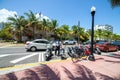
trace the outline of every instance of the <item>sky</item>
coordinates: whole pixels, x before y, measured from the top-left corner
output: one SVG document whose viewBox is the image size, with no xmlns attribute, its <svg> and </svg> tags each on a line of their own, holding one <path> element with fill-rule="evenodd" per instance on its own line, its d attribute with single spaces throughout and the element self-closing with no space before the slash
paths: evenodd
<svg viewBox="0 0 120 80">
<path fill-rule="evenodd" d="M 16 14 L 20 16 L 25 14 L 23 13 L 29 12 L 29 10 L 33 11 L 35 13 L 39 13 L 41 12 L 44 17 L 46 17 L 52 20 L 52 19 L 56 19 L 58 22 L 59 26 L 66 24 L 70 26 L 70 27 L 74 25 L 78 25 L 78 21 L 80 21 L 80 27 L 82 27 L 86 29 L 91 29 L 92 21 L 91 12 L 91 8 L 92 6 L 96 7 L 96 9 L 94 25 L 103 25 L 108 24 L 113 26 L 113 33 L 118 34 L 120 34 L 120 7 L 112 8 L 109 2 L 109 0 L 0 0 L 0 21 L 5 21 L 6 17 L 10 16 L 8 15 L 14 16 L 12 15 Z"/>
</svg>

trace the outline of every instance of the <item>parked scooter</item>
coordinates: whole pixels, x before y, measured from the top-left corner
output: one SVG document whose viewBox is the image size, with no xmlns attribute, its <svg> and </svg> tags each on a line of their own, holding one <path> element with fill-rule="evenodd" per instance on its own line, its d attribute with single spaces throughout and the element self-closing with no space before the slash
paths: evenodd
<svg viewBox="0 0 120 80">
<path fill-rule="evenodd" d="M 83 50 L 86 55 L 90 55 L 91 54 L 91 50 L 90 46 L 87 46 L 83 45 L 79 47 L 82 49 L 83 49 Z M 100 55 L 101 55 L 101 52 L 99 48 L 94 48 L 94 53 Z"/>
<path fill-rule="evenodd" d="M 47 61 L 51 60 L 54 54 L 52 53 L 53 51 L 53 49 L 49 48 L 46 50 L 45 57 L 46 61 Z M 67 57 L 65 53 L 65 49 L 61 48 L 63 49 L 60 49 L 59 53 L 60 51 L 59 56 L 57 55 L 54 56 L 59 57 L 60 57 L 62 61 L 63 60 L 67 59 Z"/>
<path fill-rule="evenodd" d="M 61 60 L 63 60 L 67 59 L 67 57 L 65 53 L 65 49 L 63 48 L 61 49 L 60 50 L 60 54 Z"/>
<path fill-rule="evenodd" d="M 101 55 L 101 52 L 99 48 L 95 48 L 94 51 L 95 54 Z"/>
<path fill-rule="evenodd" d="M 68 52 L 68 54 L 71 58 L 74 63 L 76 60 L 83 58 L 81 57 L 85 57 L 86 60 L 91 53 L 91 49 L 90 46 L 81 45 L 81 46 L 68 47 L 67 54 Z M 100 55 L 101 53 L 102 52 L 98 49 L 100 48 L 95 48 L 94 51 L 94 53 Z"/>
<path fill-rule="evenodd" d="M 53 55 L 52 50 L 51 48 L 48 48 L 45 53 L 45 57 L 46 61 L 47 61 L 51 60 Z"/>
</svg>

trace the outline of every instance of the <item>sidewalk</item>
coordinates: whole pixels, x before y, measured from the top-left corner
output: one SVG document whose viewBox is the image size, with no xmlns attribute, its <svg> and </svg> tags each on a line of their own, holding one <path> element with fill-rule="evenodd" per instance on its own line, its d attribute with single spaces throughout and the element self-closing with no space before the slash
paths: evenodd
<svg viewBox="0 0 120 80">
<path fill-rule="evenodd" d="M 1 75 L 0 76 L 0 80 L 120 80 L 120 54 L 118 53 L 114 53 L 116 54 L 112 54 L 108 56 L 109 55 L 105 56 L 99 55 L 95 56 L 96 61 L 80 60 L 74 63 L 69 59 L 68 60 L 56 61 L 41 65 L 38 66 L 38 65 L 34 67 L 19 71 L 14 72 Z"/>
<path fill-rule="evenodd" d="M 26 45 L 22 43 L 15 43 L 17 44 L 12 43 L 8 42 L 10 43 L 5 42 L 7 43 L 0 43 L 0 47 L 8 47 L 6 46 L 15 47 L 21 47 Z"/>
</svg>

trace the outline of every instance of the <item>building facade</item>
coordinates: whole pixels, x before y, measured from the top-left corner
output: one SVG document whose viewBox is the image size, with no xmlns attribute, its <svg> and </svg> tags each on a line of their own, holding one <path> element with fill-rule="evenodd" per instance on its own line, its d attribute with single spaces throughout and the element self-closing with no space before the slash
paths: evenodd
<svg viewBox="0 0 120 80">
<path fill-rule="evenodd" d="M 107 30 L 113 33 L 113 27 L 110 25 L 96 25 L 94 28 L 94 30 L 98 30 L 99 29 L 103 30 Z"/>
</svg>

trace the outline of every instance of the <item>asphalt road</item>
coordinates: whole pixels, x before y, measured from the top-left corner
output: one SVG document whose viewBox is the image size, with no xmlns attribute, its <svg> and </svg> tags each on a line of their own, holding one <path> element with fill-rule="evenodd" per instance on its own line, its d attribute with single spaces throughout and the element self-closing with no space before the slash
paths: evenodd
<svg viewBox="0 0 120 80">
<path fill-rule="evenodd" d="M 45 61 L 45 55 L 44 57 L 45 51 L 45 50 L 43 51 L 44 50 L 40 50 L 35 52 L 29 52 L 31 51 L 27 52 L 26 51 L 26 50 L 24 46 L 20 47 L 13 47 L 9 46 L 7 47 L 0 47 L 0 68 L 4 68 L 13 66 L 18 65 L 32 63 L 40 62 Z M 52 60 L 55 59 L 60 59 L 60 57 L 54 56 L 53 55 Z"/>
<path fill-rule="evenodd" d="M 30 52 L 26 52 L 26 48 L 25 50 L 24 46 L 20 47 L 0 47 L 0 68 L 5 68 L 11 66 L 20 65 L 21 64 L 34 63 L 38 62 L 45 61 L 44 59 L 46 59 L 44 57 L 45 51 Z M 102 51 L 102 55 L 108 55 L 112 54 L 112 52 L 109 52 L 109 54 L 107 53 L 103 53 Z M 60 57 L 58 57 L 54 56 L 53 59 L 60 59 Z"/>
<path fill-rule="evenodd" d="M 43 56 L 42 54 L 46 53 L 45 52 L 45 51 L 30 52 L 26 52 L 25 48 L 23 47 L 0 47 L 0 68 L 5 68 L 6 67 L 13 66 L 21 64 L 31 63 L 43 61 L 44 60 L 41 60 Z"/>
<path fill-rule="evenodd" d="M 26 51 L 24 47 L 2 47 L 4 48 L 0 48 L 0 54 L 9 54 L 22 53 L 26 53 Z"/>
</svg>

